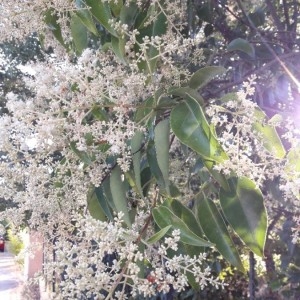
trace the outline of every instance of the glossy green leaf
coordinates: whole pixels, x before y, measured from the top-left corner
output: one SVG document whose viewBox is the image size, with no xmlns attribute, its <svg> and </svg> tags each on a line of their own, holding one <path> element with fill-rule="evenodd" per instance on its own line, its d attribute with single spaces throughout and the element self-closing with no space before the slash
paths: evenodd
<svg viewBox="0 0 300 300">
<path fill-rule="evenodd" d="M 172 110 L 171 115 L 171 127 L 174 133 L 181 142 L 197 152 L 200 156 L 206 160 L 209 160 L 217 162 L 222 162 L 228 158 L 226 154 L 217 140 L 212 131 L 200 106 L 196 100 L 187 94 L 185 100 L 180 103 Z"/>
<path fill-rule="evenodd" d="M 108 198 L 104 195 L 103 190 L 101 187 L 96 187 L 95 189 L 95 193 L 97 197 L 99 203 L 104 213 L 108 219 L 112 221 L 113 219 L 113 215 L 111 211 L 111 209 L 108 203 Z"/>
<path fill-rule="evenodd" d="M 236 51 L 238 50 L 243 52 L 247 54 L 251 57 L 253 57 L 255 56 L 255 52 L 254 48 L 249 42 L 244 39 L 240 38 L 236 38 L 238 39 L 235 39 L 228 44 L 227 49 L 229 51 Z"/>
<path fill-rule="evenodd" d="M 214 168 L 214 167 L 216 164 L 216 162 L 210 160 L 204 159 L 203 158 L 203 163 L 211 175 L 223 188 L 227 190 L 229 187 L 226 177 L 226 176 Z"/>
<path fill-rule="evenodd" d="M 286 168 L 287 171 L 292 174 L 292 173 L 296 174 L 296 175 L 300 173 L 300 147 L 294 147 L 290 149 L 287 155 L 287 159 Z"/>
<path fill-rule="evenodd" d="M 111 43 L 112 49 L 115 54 L 119 59 L 122 63 L 126 64 L 125 47 L 126 42 L 125 39 L 121 38 L 119 38 L 112 36 L 111 39 Z"/>
<path fill-rule="evenodd" d="M 248 16 L 251 21 L 254 25 L 256 27 L 264 25 L 265 21 L 265 13 L 263 8 L 259 7 L 255 10 L 255 11 L 249 14 Z"/>
<path fill-rule="evenodd" d="M 152 182 L 152 173 L 150 167 L 147 167 L 143 169 L 141 173 L 141 182 L 143 190 L 143 195 L 146 197 L 150 189 Z"/>
<path fill-rule="evenodd" d="M 150 19 L 151 13 L 152 8 L 147 9 L 149 10 L 139 10 L 136 16 L 135 21 L 134 28 L 137 28 L 135 29 L 140 30 L 144 28 L 145 26 L 145 22 Z"/>
<path fill-rule="evenodd" d="M 98 31 L 96 27 L 91 14 L 89 10 L 81 8 L 76 11 L 75 12 L 75 13 L 88 30 L 92 33 L 97 36 L 98 35 Z"/>
<path fill-rule="evenodd" d="M 174 183 L 170 182 L 169 187 L 169 192 L 165 191 L 167 190 L 161 189 L 160 190 L 160 194 L 164 197 L 168 197 L 177 198 L 182 196 L 181 191 L 179 189 Z"/>
<path fill-rule="evenodd" d="M 202 68 L 195 72 L 190 79 L 189 86 L 190 88 L 195 89 L 199 89 L 205 86 L 208 82 L 212 80 L 215 76 L 220 75 L 226 72 L 226 70 L 224 67 L 216 66 L 208 66 L 203 68 Z"/>
<path fill-rule="evenodd" d="M 155 178 L 157 182 L 160 187 L 165 188 L 165 184 L 163 176 L 158 164 L 157 159 L 156 151 L 155 146 L 153 141 L 149 141 L 147 149 L 147 158 L 148 164 L 150 168 L 151 172 Z"/>
<path fill-rule="evenodd" d="M 162 110 L 163 114 L 164 113 L 166 109 L 172 108 L 177 105 L 176 104 L 176 103 L 173 98 L 167 97 L 160 97 L 155 108 L 156 111 Z"/>
<path fill-rule="evenodd" d="M 244 177 L 240 178 L 232 178 L 229 180 L 230 190 L 225 190 L 221 189 L 220 194 L 220 201 L 222 209 L 226 218 L 234 230 L 245 244 L 255 253 L 260 256 L 263 256 L 264 247 L 267 230 L 267 213 L 264 204 L 263 196 L 261 192 L 257 187 L 254 182 L 247 178 Z"/>
<path fill-rule="evenodd" d="M 92 188 L 89 192 L 87 198 L 87 207 L 91 216 L 97 220 L 106 221 L 106 217 L 104 212 L 98 200 L 95 190 L 95 188 Z"/>
<path fill-rule="evenodd" d="M 55 37 L 60 43 L 62 45 L 66 48 L 68 48 L 67 47 L 62 36 L 62 34 L 60 26 L 58 22 L 59 18 L 56 11 L 53 9 L 49 9 L 45 12 L 44 17 L 44 21 L 48 27 L 52 32 Z"/>
<path fill-rule="evenodd" d="M 124 175 L 126 179 L 127 182 L 134 191 L 134 192 L 139 193 L 139 191 L 137 189 L 135 179 L 134 172 L 132 170 L 128 170 L 130 171 L 127 171 Z"/>
<path fill-rule="evenodd" d="M 123 4 L 123 0 L 118 0 L 110 2 L 110 7 L 112 12 L 115 17 L 118 17 L 120 15 L 121 9 L 122 9 L 124 5 Z"/>
<path fill-rule="evenodd" d="M 172 227 L 172 225 L 169 225 L 163 228 L 159 231 L 150 237 L 147 241 L 148 244 L 152 244 L 155 243 L 163 238 L 168 232 Z"/>
<path fill-rule="evenodd" d="M 133 165 L 135 179 L 136 187 L 142 197 L 143 193 L 141 181 L 141 148 L 143 144 L 143 139 L 144 135 L 142 131 L 137 131 L 133 137 L 131 141 L 131 149 Z"/>
<path fill-rule="evenodd" d="M 147 120 L 148 122 L 150 118 L 154 116 L 154 110 L 153 112 L 154 104 L 154 97 L 149 97 L 142 103 L 140 107 L 137 108 L 135 115 L 135 121 L 138 122 L 143 122 L 147 123 Z"/>
<path fill-rule="evenodd" d="M 110 180 L 110 188 L 114 204 L 116 208 L 117 212 L 123 212 L 124 216 L 123 215 L 123 219 L 128 226 L 131 226 L 131 223 L 128 209 L 126 193 L 125 184 L 122 180 L 122 174 L 121 170 L 119 166 L 117 166 L 111 171 Z"/>
<path fill-rule="evenodd" d="M 205 104 L 204 101 L 204 100 L 196 90 L 189 87 L 182 87 L 178 88 L 171 88 L 168 92 L 168 94 L 185 98 L 187 94 L 188 95 L 192 97 L 202 106 Z"/>
<path fill-rule="evenodd" d="M 281 159 L 285 156 L 286 152 L 284 147 L 278 134 L 274 126 L 268 124 L 267 117 L 265 113 L 258 107 L 257 107 L 254 112 L 255 120 L 256 120 L 254 124 L 253 125 L 254 132 L 258 133 L 257 137 L 261 142 L 266 150 L 267 150 L 275 157 Z"/>
<path fill-rule="evenodd" d="M 113 19 L 113 17 L 111 13 L 110 7 L 108 2 L 97 1 L 93 0 L 85 0 L 86 4 L 90 7 L 90 11 L 91 13 L 104 28 L 108 30 L 108 32 L 117 37 L 118 36 L 116 32 L 112 26 L 110 25 L 109 20 Z"/>
<path fill-rule="evenodd" d="M 184 243 L 191 245 L 200 246 L 205 246 L 209 247 L 214 245 L 213 244 L 201 238 L 192 232 L 184 222 L 178 217 L 168 208 L 164 206 L 159 206 L 161 207 L 154 208 L 152 212 L 152 214 L 156 223 L 161 229 L 171 225 L 173 229 L 179 229 L 180 231 L 180 240 Z"/>
<path fill-rule="evenodd" d="M 160 169 L 164 180 L 165 186 L 166 191 L 170 194 L 169 183 L 169 144 L 170 128 L 170 124 L 168 119 L 165 119 L 157 124 L 155 128 L 154 135 L 154 140 L 155 144 L 156 154 L 158 165 Z"/>
<path fill-rule="evenodd" d="M 225 223 L 221 215 L 213 201 L 209 200 L 204 197 L 199 197 L 196 204 L 197 212 L 197 217 L 202 229 L 207 237 L 211 242 L 215 243 L 217 249 L 222 255 L 225 259 L 240 270 L 244 272 L 244 269 L 238 252 L 232 240 Z"/>
<path fill-rule="evenodd" d="M 136 16 L 138 11 L 138 7 L 136 3 L 132 2 L 129 2 L 128 5 L 123 5 L 121 10 L 120 13 L 120 20 L 122 24 L 126 24 L 130 27 L 129 28 L 134 24 Z"/>
<path fill-rule="evenodd" d="M 164 201 L 163 205 L 167 207 L 178 217 L 187 225 L 190 230 L 198 236 L 202 238 L 203 238 L 203 232 L 193 212 L 179 201 L 175 199 L 169 198 Z"/>
<path fill-rule="evenodd" d="M 110 176 L 103 181 L 101 186 L 102 186 L 103 191 L 107 201 L 107 203 L 112 210 L 116 212 L 117 210 L 113 200 L 113 198 L 110 187 Z"/>
<path fill-rule="evenodd" d="M 83 50 L 87 48 L 88 44 L 88 39 L 87 30 L 86 28 L 81 21 L 77 14 L 73 13 L 71 13 L 71 18 L 70 25 L 72 37 L 73 41 L 75 45 L 76 51 L 77 54 L 81 54 L 83 51 Z"/>
</svg>

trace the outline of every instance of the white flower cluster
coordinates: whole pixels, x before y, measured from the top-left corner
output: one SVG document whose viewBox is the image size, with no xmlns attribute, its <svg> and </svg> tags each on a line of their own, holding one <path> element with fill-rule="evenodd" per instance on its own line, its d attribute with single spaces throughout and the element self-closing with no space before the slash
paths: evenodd
<svg viewBox="0 0 300 300">
<path fill-rule="evenodd" d="M 190 77 L 187 58 L 199 56 L 199 52 L 192 53 L 192 48 L 198 41 L 184 38 L 180 33 L 183 23 L 182 1 L 169 1 L 163 6 L 156 0 L 149 3 L 154 9 L 148 21 L 150 25 L 161 15 L 167 24 L 166 32 L 160 36 L 145 37 L 139 41 L 139 32 L 116 22 L 109 23 L 127 39 L 125 47 L 125 63 L 110 50 L 105 51 L 86 49 L 75 62 L 55 44 L 54 54 L 45 58 L 45 62 L 35 62 L 26 66 L 31 76 L 24 79 L 33 94 L 32 98 L 21 100 L 14 94 L 7 94 L 8 115 L 2 115 L 0 121 L 0 150 L 6 157 L 0 161 L 0 195 L 16 206 L 1 213 L 0 217 L 12 220 L 17 224 L 26 224 L 42 233 L 47 240 L 45 270 L 52 281 L 55 273 L 60 286 L 59 299 L 77 299 L 84 297 L 124 299 L 128 296 L 140 295 L 145 297 L 170 291 L 171 286 L 177 291 L 183 291 L 188 285 L 187 274 L 193 274 L 200 287 L 211 284 L 217 287 L 223 285 L 212 276 L 205 263 L 205 256 L 193 257 L 177 254 L 170 258 L 166 255 L 170 251 L 177 252 L 180 231 L 175 231 L 160 242 L 150 246 L 147 241 L 154 228 L 152 223 L 147 224 L 152 202 L 147 200 L 154 188 L 143 198 L 133 192 L 128 194 L 128 210 L 137 209 L 137 216 L 130 229 L 125 227 L 120 213 L 113 221 L 101 222 L 92 218 L 87 209 L 87 198 L 92 188 L 98 187 L 113 169 L 113 163 L 117 163 L 125 174 L 131 165 L 130 141 L 137 131 L 147 132 L 141 123 L 134 122 L 133 116 L 148 98 L 155 97 L 155 92 L 164 91 L 172 85 L 179 85 Z M 43 33 L 47 42 L 54 43 L 49 32 L 54 31 L 53 24 L 59 24 L 65 43 L 71 42 L 69 13 L 77 9 L 74 1 L 53 0 L 13 1 L 3 0 L 0 4 L 0 39 L 21 39 L 33 32 Z M 140 71 L 138 66 L 144 62 L 149 69 L 149 74 Z M 137 208 L 130 204 L 131 197 L 136 201 Z M 149 49 L 157 54 L 149 59 Z M 142 1 L 136 1 L 142 8 L 146 4 Z M 154 73 L 153 65 L 159 69 Z M 147 233 L 143 229 L 147 225 Z"/>
<path fill-rule="evenodd" d="M 255 91 L 255 77 L 251 77 L 247 82 L 243 83 L 243 88 L 237 93 L 237 97 L 232 95 L 233 99 L 225 98 L 220 100 L 220 105 L 213 104 L 207 108 L 207 112 L 216 128 L 221 145 L 228 155 L 230 157 L 222 163 L 215 166 L 215 169 L 222 172 L 228 176 L 245 176 L 255 181 L 258 186 L 264 191 L 268 191 L 268 185 L 272 181 L 278 185 L 276 193 L 283 195 L 284 204 L 271 193 L 265 197 L 265 203 L 268 210 L 271 215 L 282 206 L 289 206 L 293 207 L 293 213 L 299 212 L 299 208 L 300 192 L 299 188 L 300 180 L 300 170 L 298 166 L 300 141 L 298 128 L 292 120 L 286 119 L 284 124 L 280 123 L 280 118 L 276 116 L 268 122 L 256 104 L 250 100 Z M 264 143 L 268 136 L 264 136 L 257 130 L 257 126 L 274 126 L 273 122 L 275 122 L 275 126 L 281 126 L 284 130 L 284 134 L 281 134 L 281 138 L 284 142 L 289 152 L 285 158 L 280 159 L 275 157 L 267 148 Z M 298 242 L 299 229 L 297 223 L 297 218 L 294 219 L 295 224 L 293 238 L 293 242 Z"/>
<path fill-rule="evenodd" d="M 243 88 L 237 93 L 237 97 L 233 95 L 234 100 L 227 99 L 220 105 L 211 105 L 206 112 L 211 117 L 211 121 L 216 127 L 217 132 L 220 131 L 219 141 L 221 142 L 223 148 L 229 156 L 229 159 L 220 164 L 216 165 L 215 169 L 222 172 L 226 175 L 230 175 L 245 176 L 255 181 L 260 187 L 267 178 L 273 178 L 281 173 L 281 160 L 276 160 L 264 146 L 263 141 L 263 137 L 260 139 L 260 133 L 255 130 L 255 123 L 261 123 L 260 115 L 256 115 L 257 104 L 250 100 L 255 91 L 255 77 L 251 77 L 248 81 L 243 83 Z"/>
<path fill-rule="evenodd" d="M 64 38 L 70 39 L 69 29 L 66 25 L 69 21 L 65 12 L 74 11 L 76 8 L 75 1 L 53 0 L 55 1 L 37 0 L 33 1 L 15 0 L 16 1 L 3 0 L 0 4 L 0 39 L 3 40 L 17 39 L 21 40 L 34 32 L 41 32 L 51 38 L 49 32 L 54 29 L 52 24 L 43 21 L 48 18 L 51 19 L 57 19 L 57 21 L 63 29 Z M 54 42 L 53 38 L 51 42 Z M 55 42 L 56 46 L 58 43 Z"/>
<path fill-rule="evenodd" d="M 74 299 L 81 294 L 87 297 L 93 296 L 98 299 L 125 299 L 139 295 L 146 297 L 155 295 L 159 292 L 168 293 L 171 287 L 178 291 L 183 291 L 188 286 L 187 273 L 194 274 L 196 280 L 202 288 L 209 284 L 218 288 L 224 284 L 220 281 L 212 278 L 209 267 L 205 267 L 205 254 L 194 258 L 175 254 L 172 259 L 167 257 L 165 252 L 169 249 L 176 250 L 180 233 L 177 229 L 173 231 L 172 236 L 165 238 L 164 242 L 149 245 L 144 239 L 142 247 L 137 244 L 140 234 L 135 229 L 125 229 L 122 225 L 122 213 L 115 217 L 114 222 L 101 222 L 91 218 L 85 218 L 69 229 L 69 237 L 57 235 L 52 242 L 53 249 L 49 245 L 48 259 L 53 259 L 51 250 L 55 249 L 56 256 L 53 264 L 47 265 L 46 271 L 51 277 L 54 270 L 59 278 L 61 277 L 60 283 L 63 293 L 57 297 Z M 144 264 L 147 260 L 147 269 L 144 268 Z"/>
<path fill-rule="evenodd" d="M 294 222 L 295 222 L 295 227 L 292 228 L 293 233 L 292 234 L 292 242 L 295 244 L 299 244 L 300 242 L 300 215 L 292 217 Z"/>
</svg>

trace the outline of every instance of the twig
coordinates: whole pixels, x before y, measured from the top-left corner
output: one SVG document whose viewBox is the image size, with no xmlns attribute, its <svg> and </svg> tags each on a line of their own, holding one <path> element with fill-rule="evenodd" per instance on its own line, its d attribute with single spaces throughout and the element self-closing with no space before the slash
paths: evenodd
<svg viewBox="0 0 300 300">
<path fill-rule="evenodd" d="M 269 62 L 258 68 L 250 70 L 244 74 L 244 77 L 234 82 L 231 82 L 221 87 L 215 91 L 209 93 L 211 97 L 215 97 L 216 96 L 221 92 L 236 85 L 241 84 L 245 79 L 247 77 L 253 74 L 259 74 L 266 69 L 270 68 L 273 65 L 279 62 L 277 61 L 279 60 L 281 61 L 292 57 L 297 58 L 299 57 L 300 59 L 300 53 L 287 53 L 289 54 L 284 54 L 280 56 L 278 56 L 273 60 Z"/>
<path fill-rule="evenodd" d="M 255 300 L 255 265 L 255 260 L 254 255 L 252 251 L 250 251 L 249 256 L 249 299 L 251 300 Z"/>
<path fill-rule="evenodd" d="M 282 23 L 281 23 L 276 11 L 276 10 L 271 1 L 272 0 L 266 0 L 266 2 L 268 9 L 269 10 L 275 24 L 275 25 L 279 31 L 283 31 L 284 29 Z"/>
</svg>

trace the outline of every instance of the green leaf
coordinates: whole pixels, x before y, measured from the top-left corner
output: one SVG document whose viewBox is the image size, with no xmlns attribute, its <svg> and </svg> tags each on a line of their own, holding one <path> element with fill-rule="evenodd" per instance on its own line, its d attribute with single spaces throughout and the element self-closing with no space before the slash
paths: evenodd
<svg viewBox="0 0 300 300">
<path fill-rule="evenodd" d="M 73 41 L 75 45 L 77 55 L 82 53 L 84 49 L 86 49 L 88 45 L 88 41 L 87 30 L 86 28 L 81 21 L 77 14 L 73 13 L 71 13 L 71 20 L 70 25 Z"/>
<path fill-rule="evenodd" d="M 86 145 L 91 146 L 94 142 L 94 138 L 92 134 L 92 133 L 89 132 L 84 135 L 84 136 L 86 144 Z"/>
<path fill-rule="evenodd" d="M 91 14 L 89 10 L 81 8 L 76 11 L 75 12 L 75 13 L 88 30 L 94 34 L 96 36 L 100 35 L 99 34 L 94 22 Z"/>
<path fill-rule="evenodd" d="M 63 47 L 67 48 L 67 47 L 62 36 L 61 28 L 58 22 L 59 18 L 57 14 L 58 14 L 58 12 L 51 8 L 46 11 L 44 15 L 44 21 L 49 28 L 52 32 L 55 37 L 60 43 Z"/>
<path fill-rule="evenodd" d="M 231 92 L 233 93 L 228 93 L 224 95 L 219 99 L 221 102 L 225 102 L 225 103 L 229 101 L 239 101 L 239 99 L 237 93 L 235 93 Z"/>
<path fill-rule="evenodd" d="M 198 90 L 193 89 L 189 87 L 182 87 L 178 88 L 171 88 L 168 92 L 168 94 L 185 98 L 187 94 L 188 95 L 192 97 L 202 106 L 205 104 L 204 101 L 204 100 L 197 91 Z"/>
<path fill-rule="evenodd" d="M 117 166 L 112 170 L 110 178 L 110 188 L 114 204 L 116 208 L 117 212 L 123 212 L 124 216 L 123 215 L 123 219 L 130 228 L 131 224 L 127 203 L 127 199 L 126 194 L 125 184 L 122 180 L 122 174 L 121 170 L 119 166 Z"/>
<path fill-rule="evenodd" d="M 116 0 L 118 1 L 114 1 L 110 2 L 110 6 L 111 10 L 115 17 L 118 17 L 120 14 L 121 10 L 123 7 L 123 0 Z"/>
<path fill-rule="evenodd" d="M 287 155 L 286 171 L 289 173 L 294 174 L 292 173 L 299 175 L 300 171 L 300 147 L 294 147 L 290 149 Z"/>
<path fill-rule="evenodd" d="M 92 111 L 91 112 L 94 118 L 101 121 L 108 121 L 109 119 L 106 112 L 100 107 L 95 105 L 92 109 Z"/>
<path fill-rule="evenodd" d="M 149 97 L 142 103 L 140 107 L 137 108 L 135 115 L 135 121 L 137 122 L 148 121 L 152 119 L 150 118 L 154 116 L 154 112 L 153 109 L 155 104 L 154 99 L 154 97 Z M 144 122 L 146 123 L 148 122 Z"/>
<path fill-rule="evenodd" d="M 181 192 L 180 191 L 176 185 L 172 182 L 170 182 L 169 188 L 169 192 L 165 191 L 167 190 L 160 189 L 160 194 L 164 197 L 168 197 L 177 198 L 182 196 Z"/>
<path fill-rule="evenodd" d="M 103 211 L 108 218 L 108 219 L 112 221 L 113 220 L 113 216 L 111 212 L 111 209 L 108 204 L 108 200 L 106 196 L 104 195 L 103 190 L 101 187 L 96 187 L 95 190 L 96 195 L 99 203 Z"/>
<path fill-rule="evenodd" d="M 131 149 L 133 165 L 135 179 L 135 183 L 138 190 L 141 196 L 143 197 L 143 193 L 141 181 L 141 146 L 142 148 L 144 134 L 140 131 L 137 131 L 133 137 L 131 141 Z"/>
<path fill-rule="evenodd" d="M 251 21 L 254 25 L 256 27 L 263 25 L 264 25 L 265 21 L 265 13 L 263 8 L 259 7 L 254 12 L 249 14 L 248 16 Z"/>
<path fill-rule="evenodd" d="M 107 203 L 110 207 L 112 210 L 116 212 L 117 210 L 113 200 L 113 198 L 110 187 L 110 177 L 108 177 L 102 182 L 102 186 L 105 197 L 106 197 Z"/>
<path fill-rule="evenodd" d="M 143 195 L 146 197 L 148 193 L 151 186 L 152 180 L 152 175 L 150 167 L 147 167 L 143 169 L 141 173 L 141 180 L 143 191 Z"/>
<path fill-rule="evenodd" d="M 253 58 L 255 56 L 255 52 L 254 48 L 249 42 L 244 39 L 240 38 L 236 38 L 238 39 L 235 39 L 228 44 L 227 49 L 229 51 L 236 51 L 238 50 L 243 52 L 247 54 L 251 57 Z"/>
<path fill-rule="evenodd" d="M 165 188 L 165 184 L 163 176 L 158 164 L 157 159 L 155 146 L 153 141 L 149 141 L 147 149 L 147 156 L 148 164 L 150 168 L 151 172 L 154 176 L 157 182 L 161 188 Z"/>
<path fill-rule="evenodd" d="M 218 183 L 226 190 L 230 187 L 229 186 L 225 175 L 216 170 L 215 169 L 214 167 L 216 163 L 214 161 L 203 159 L 203 163 L 209 172 Z"/>
<path fill-rule="evenodd" d="M 255 110 L 254 114 L 255 118 L 255 122 L 252 127 L 253 127 L 254 131 L 258 133 L 257 137 L 263 145 L 265 149 L 269 151 L 273 156 L 279 159 L 281 159 L 285 156 L 286 152 L 284 147 L 278 134 L 274 126 L 268 124 L 268 122 L 266 114 L 258 107 L 256 107 Z"/>
<path fill-rule="evenodd" d="M 145 28 L 140 30 L 139 41 L 142 41 L 142 38 L 146 36 L 150 37 L 161 36 L 166 33 L 167 29 L 167 20 L 165 14 L 162 12 L 160 12 L 155 19 L 154 23 Z M 148 61 L 148 65 L 145 61 L 140 64 L 140 69 L 145 70 L 147 70 L 148 73 L 152 74 L 155 70 L 158 59 L 158 57 L 157 57 L 159 53 L 157 49 L 153 46 L 149 46 L 147 53 Z"/>
<path fill-rule="evenodd" d="M 113 19 L 113 17 L 111 13 L 110 7 L 108 2 L 97 1 L 93 0 L 85 0 L 86 4 L 90 7 L 90 12 L 105 29 L 114 36 L 118 36 L 116 32 L 112 26 L 110 25 L 109 20 Z"/>
<path fill-rule="evenodd" d="M 178 217 L 187 225 L 190 230 L 198 236 L 202 238 L 203 236 L 203 232 L 195 216 L 191 210 L 176 199 L 169 198 L 164 201 L 163 205 L 167 207 Z"/>
<path fill-rule="evenodd" d="M 98 200 L 95 190 L 95 188 L 92 188 L 89 192 L 87 198 L 87 207 L 91 216 L 94 218 L 98 220 L 105 221 L 107 220 L 104 212 Z"/>
<path fill-rule="evenodd" d="M 146 19 L 147 21 L 149 15 L 147 10 L 139 10 L 136 16 L 134 25 L 132 26 L 138 30 L 139 30 L 144 27 Z"/>
<path fill-rule="evenodd" d="M 169 182 L 169 144 L 170 126 L 169 121 L 170 120 L 166 119 L 160 122 L 159 122 L 155 128 L 154 135 L 154 140 L 155 144 L 156 154 L 158 165 L 162 173 L 162 174 L 164 181 L 166 190 L 170 195 Z"/>
<path fill-rule="evenodd" d="M 198 246 L 209 246 L 207 247 L 213 246 L 213 244 L 201 238 L 192 232 L 184 222 L 171 211 L 171 210 L 164 206 L 159 206 L 161 207 L 154 208 L 152 212 L 152 214 L 156 223 L 161 229 L 171 225 L 173 229 L 179 229 L 180 231 L 180 240 L 184 243 L 191 245 Z"/>
<path fill-rule="evenodd" d="M 168 109 L 173 107 L 177 104 L 176 103 L 173 98 L 167 97 L 160 97 L 157 102 L 157 104 L 155 108 L 155 111 L 163 110 L 163 114 L 167 108 Z M 158 115 L 157 116 L 158 118 Z"/>
<path fill-rule="evenodd" d="M 84 162 L 84 164 L 88 166 L 89 165 L 92 163 L 92 159 L 89 156 L 85 151 L 79 151 L 76 147 L 76 142 L 71 142 L 70 145 L 71 150 L 79 157 L 82 162 Z"/>
<path fill-rule="evenodd" d="M 199 89 L 203 87 L 216 76 L 219 75 L 220 75 L 227 71 L 226 70 L 225 68 L 218 66 L 209 66 L 200 69 L 194 73 L 190 79 L 189 86 L 190 88 L 195 89 Z"/>
<path fill-rule="evenodd" d="M 171 115 L 171 127 L 174 133 L 181 142 L 189 147 L 195 151 L 203 158 L 207 160 L 211 160 L 217 162 L 222 162 L 228 158 L 226 154 L 217 140 L 212 131 L 200 106 L 196 100 L 187 94 L 185 100 L 183 101 L 172 110 Z"/>
<path fill-rule="evenodd" d="M 112 49 L 115 54 L 120 60 L 122 63 L 126 64 L 125 47 L 126 42 L 125 39 L 121 38 L 119 38 L 112 36 L 111 39 L 111 43 Z"/>
<path fill-rule="evenodd" d="M 147 268 L 144 259 L 140 260 L 139 259 L 135 262 L 139 269 L 140 269 L 137 275 L 139 279 L 140 278 L 145 279 L 146 277 L 146 270 Z M 139 243 L 138 246 L 138 251 L 141 253 L 145 253 L 146 250 L 144 249 L 146 248 L 145 244 L 141 243 Z"/>
<path fill-rule="evenodd" d="M 122 24 L 126 24 L 130 27 L 129 28 L 134 24 L 136 16 L 138 11 L 138 7 L 136 3 L 132 2 L 131 2 L 127 5 L 123 5 L 121 10 L 120 13 L 120 20 Z"/>
<path fill-rule="evenodd" d="M 213 201 L 211 201 L 204 197 L 202 197 L 197 199 L 196 207 L 197 215 L 198 220 L 204 232 L 207 237 L 211 242 L 215 243 L 217 249 L 222 255 L 226 260 L 243 272 L 244 272 L 244 268 L 241 261 L 239 254 L 232 240 L 228 231 L 225 223 L 221 215 Z"/>
<path fill-rule="evenodd" d="M 264 205 L 263 196 L 260 190 L 256 186 L 254 182 L 247 178 L 244 177 L 240 178 L 232 178 L 229 180 L 230 190 L 221 189 L 220 194 L 220 201 L 222 209 L 226 218 L 234 230 L 245 244 L 256 254 L 262 257 L 263 256 L 264 246 L 266 238 L 267 228 L 267 213 Z"/>
<path fill-rule="evenodd" d="M 170 229 L 171 227 L 172 229 L 172 225 L 169 225 L 163 228 L 159 231 L 150 237 L 147 241 L 148 244 L 152 244 L 155 243 L 164 237 Z"/>
</svg>

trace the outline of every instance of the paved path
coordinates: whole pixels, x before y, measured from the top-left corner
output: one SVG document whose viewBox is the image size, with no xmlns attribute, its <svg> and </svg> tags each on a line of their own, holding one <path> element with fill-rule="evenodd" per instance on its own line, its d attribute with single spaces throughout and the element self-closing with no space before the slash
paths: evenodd
<svg viewBox="0 0 300 300">
<path fill-rule="evenodd" d="M 22 275 L 20 271 L 15 264 L 13 255 L 6 251 L 4 252 L 0 252 L 0 300 L 22 300 L 21 294 L 22 288 Z"/>
</svg>

